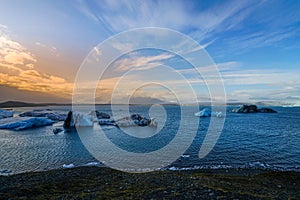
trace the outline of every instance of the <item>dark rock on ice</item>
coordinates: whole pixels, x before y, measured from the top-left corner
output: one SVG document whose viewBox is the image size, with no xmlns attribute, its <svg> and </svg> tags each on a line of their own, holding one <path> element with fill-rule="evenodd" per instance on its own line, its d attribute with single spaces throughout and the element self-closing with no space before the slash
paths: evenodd
<svg viewBox="0 0 300 200">
<path fill-rule="evenodd" d="M 54 130 L 53 128 L 53 133 L 56 134 L 57 134 L 63 131 L 63 129 L 59 128 L 55 128 Z"/>
<path fill-rule="evenodd" d="M 154 118 L 146 117 L 142 117 L 141 115 L 137 114 L 132 114 L 131 116 L 122 118 L 118 120 L 116 120 L 116 125 L 121 127 L 122 126 L 155 126 L 155 127 L 157 126 L 157 122 Z"/>
<path fill-rule="evenodd" d="M 63 125 L 64 128 L 72 128 L 70 127 L 74 126 L 74 122 L 72 122 L 72 111 L 69 111 Z"/>
<path fill-rule="evenodd" d="M 116 126 L 116 124 L 115 120 L 109 119 L 99 119 L 99 125 L 109 125 Z"/>
<path fill-rule="evenodd" d="M 72 128 L 76 127 L 74 126 L 81 127 L 92 127 L 95 121 L 98 121 L 96 120 L 94 115 L 77 112 L 69 111 L 67 115 L 66 119 L 64 122 L 63 127 L 67 129 Z"/>
<path fill-rule="evenodd" d="M 95 111 L 96 115 L 98 119 L 110 119 L 110 115 L 106 113 L 97 111 Z"/>
<path fill-rule="evenodd" d="M 237 109 L 234 109 L 230 112 L 241 113 L 254 113 L 258 112 L 258 109 L 256 105 L 245 105 L 241 106 L 241 107 Z"/>
<path fill-rule="evenodd" d="M 259 111 L 257 112 L 266 113 L 276 113 L 278 112 L 270 108 L 262 108 L 257 110 Z"/>
<path fill-rule="evenodd" d="M 234 109 L 230 112 L 239 113 L 259 113 L 257 112 L 264 113 L 276 113 L 278 112 L 270 108 L 260 108 L 260 109 L 255 105 L 244 105 L 242 106 L 241 107 L 237 109 Z"/>
</svg>

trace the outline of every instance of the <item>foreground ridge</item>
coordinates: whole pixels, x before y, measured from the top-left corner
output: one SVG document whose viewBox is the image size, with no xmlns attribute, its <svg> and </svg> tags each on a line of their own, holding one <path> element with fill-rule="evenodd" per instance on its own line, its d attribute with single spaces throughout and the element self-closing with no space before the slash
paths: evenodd
<svg viewBox="0 0 300 200">
<path fill-rule="evenodd" d="M 272 198 L 285 199 L 300 199 L 300 173 L 296 172 L 281 172 L 259 171 L 243 169 L 225 170 L 185 171 L 161 171 L 139 174 L 134 174 L 122 172 L 107 168 L 91 167 L 80 167 L 71 169 L 62 169 L 40 172 L 33 172 L 8 176 L 0 176 L 0 199 L 76 199 L 131 198 L 139 199 L 142 198 L 150 198 L 159 199 L 163 198 L 206 199 L 231 199 L 235 198 L 244 199 L 268 199 Z"/>
</svg>

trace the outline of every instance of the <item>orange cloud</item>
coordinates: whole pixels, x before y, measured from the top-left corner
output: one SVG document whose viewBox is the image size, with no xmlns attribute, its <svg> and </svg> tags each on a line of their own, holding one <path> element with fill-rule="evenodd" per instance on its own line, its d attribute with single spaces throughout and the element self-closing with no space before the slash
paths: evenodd
<svg viewBox="0 0 300 200">
<path fill-rule="evenodd" d="M 0 77 L 0 85 L 5 85 L 17 88 L 17 89 L 30 91 L 41 92 L 51 94 L 57 96 L 70 98 L 72 91 L 73 87 L 73 83 L 67 81 L 62 77 L 55 76 L 40 72 L 35 69 L 35 65 L 37 61 L 36 56 L 19 43 L 13 40 L 6 34 L 0 29 L 0 66 L 1 70 Z"/>
</svg>

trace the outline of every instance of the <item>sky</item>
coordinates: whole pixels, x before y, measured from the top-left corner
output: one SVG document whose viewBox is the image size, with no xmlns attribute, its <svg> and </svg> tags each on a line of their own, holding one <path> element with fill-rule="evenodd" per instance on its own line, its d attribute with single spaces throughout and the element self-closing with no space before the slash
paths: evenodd
<svg viewBox="0 0 300 200">
<path fill-rule="evenodd" d="M 200 51 L 205 51 L 214 62 L 206 65 L 193 66 L 175 53 L 156 49 L 150 49 L 134 50 L 130 44 L 122 43 L 115 44 L 114 49 L 127 48 L 132 51 L 116 59 L 106 70 L 98 85 L 95 97 L 97 103 L 108 103 L 112 102 L 111 96 L 115 95 L 117 101 L 127 97 L 134 97 L 136 102 L 146 100 L 158 102 L 176 102 L 176 96 L 180 96 L 184 103 L 191 103 L 191 92 L 195 93 L 198 102 L 205 102 L 213 100 L 207 88 L 207 83 L 214 84 L 215 77 L 210 76 L 207 80 L 199 75 L 195 69 L 210 70 L 210 64 L 216 65 L 224 84 L 227 102 L 270 102 L 274 104 L 289 104 L 300 105 L 300 1 L 296 0 L 284 1 L 277 0 L 271 1 L 239 1 L 231 0 L 197 1 L 171 0 L 141 1 L 103 0 L 99 1 L 69 0 L 47 0 L 43 1 L 35 0 L 0 0 L 1 9 L 0 20 L 0 101 L 12 100 L 34 102 L 55 102 L 60 103 L 71 102 L 76 76 L 80 67 L 88 61 L 87 57 L 94 56 L 97 63 L 105 49 L 100 48 L 102 43 L 110 39 L 114 36 L 131 30 L 152 27 L 168 29 L 184 35 L 199 43 Z M 144 85 L 147 81 L 161 83 Z M 178 52 L 186 47 L 178 45 Z M 176 40 L 170 46 L 178 44 Z M 175 88 L 172 93 L 169 87 Z"/>
</svg>

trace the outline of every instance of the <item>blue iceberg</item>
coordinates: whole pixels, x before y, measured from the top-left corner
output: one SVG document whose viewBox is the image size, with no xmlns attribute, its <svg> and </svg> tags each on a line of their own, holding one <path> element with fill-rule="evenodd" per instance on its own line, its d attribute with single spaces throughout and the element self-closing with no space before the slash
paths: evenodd
<svg viewBox="0 0 300 200">
<path fill-rule="evenodd" d="M 14 111 L 10 110 L 0 110 L 0 119 L 2 119 L 6 118 L 13 117 Z"/>
<path fill-rule="evenodd" d="M 221 112 L 213 112 L 209 109 L 207 108 L 205 108 L 199 112 L 195 113 L 194 115 L 198 117 L 224 117 L 223 113 Z"/>
<path fill-rule="evenodd" d="M 12 117 L 14 118 L 4 119 L 0 120 L 0 129 L 5 129 L 18 130 L 22 130 L 30 128 L 34 128 L 39 127 L 51 125 L 54 123 L 53 121 L 47 118 L 41 117 Z"/>
</svg>

